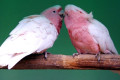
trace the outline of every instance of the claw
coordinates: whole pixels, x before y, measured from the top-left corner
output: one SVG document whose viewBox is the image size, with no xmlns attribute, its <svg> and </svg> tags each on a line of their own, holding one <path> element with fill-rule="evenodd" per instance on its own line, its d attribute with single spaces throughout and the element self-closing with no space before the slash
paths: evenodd
<svg viewBox="0 0 120 80">
<path fill-rule="evenodd" d="M 97 58 L 98 62 L 100 62 L 100 51 L 98 54 L 97 53 L 95 57 Z"/>
<path fill-rule="evenodd" d="M 81 55 L 81 53 L 73 53 L 73 58 L 76 56 Z"/>
<path fill-rule="evenodd" d="M 47 59 L 48 55 L 47 57 L 48 53 L 49 52 L 44 52 L 44 58 Z"/>
</svg>

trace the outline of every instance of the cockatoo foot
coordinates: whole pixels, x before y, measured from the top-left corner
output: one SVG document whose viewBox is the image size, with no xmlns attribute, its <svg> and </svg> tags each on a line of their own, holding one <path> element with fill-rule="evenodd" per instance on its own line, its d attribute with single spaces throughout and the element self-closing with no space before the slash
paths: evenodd
<svg viewBox="0 0 120 80">
<path fill-rule="evenodd" d="M 81 53 L 73 53 L 73 58 L 76 56 L 81 55 Z"/>
<path fill-rule="evenodd" d="M 100 62 L 100 52 L 96 54 L 95 57 L 96 59 L 97 57 L 98 62 Z"/>
<path fill-rule="evenodd" d="M 45 51 L 43 54 L 44 54 L 44 57 L 47 61 L 48 54 L 49 53 Z"/>
</svg>

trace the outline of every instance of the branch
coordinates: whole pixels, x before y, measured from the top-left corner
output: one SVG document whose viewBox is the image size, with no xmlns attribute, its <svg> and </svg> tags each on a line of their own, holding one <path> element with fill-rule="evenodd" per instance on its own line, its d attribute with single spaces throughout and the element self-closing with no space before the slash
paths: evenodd
<svg viewBox="0 0 120 80">
<path fill-rule="evenodd" d="M 44 55 L 37 54 L 33 54 L 31 55 L 30 55 L 21 60 L 20 62 L 13 67 L 13 69 L 94 69 L 98 70 L 96 69 L 112 70 L 120 70 L 120 57 L 119 55 L 115 55 L 101 54 L 101 59 L 99 63 L 96 57 L 95 59 L 95 55 L 85 54 L 81 54 L 83 55 L 76 56 L 73 58 L 72 56 L 64 55 L 58 55 L 48 54 L 47 60 L 46 58 L 45 60 Z M 7 69 L 7 67 L 3 67 L 5 68 L 1 68 L 3 69 Z"/>
</svg>

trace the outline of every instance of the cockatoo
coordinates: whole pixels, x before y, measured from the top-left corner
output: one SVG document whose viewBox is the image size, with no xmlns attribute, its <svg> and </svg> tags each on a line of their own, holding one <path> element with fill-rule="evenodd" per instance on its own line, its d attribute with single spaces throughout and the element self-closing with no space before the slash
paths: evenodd
<svg viewBox="0 0 120 80">
<path fill-rule="evenodd" d="M 78 53 L 77 54 L 77 55 L 83 53 L 97 54 L 97 55 L 101 53 L 99 52 L 105 53 L 118 54 L 118 53 L 115 47 L 111 38 L 107 29 L 102 23 L 95 19 L 93 17 L 92 13 L 89 14 L 82 9 L 74 5 L 70 4 L 65 7 L 65 19 L 64 17 L 65 24 L 67 29 L 72 43 L 76 49 Z M 74 55 L 76 55 L 75 53 Z"/>
<path fill-rule="evenodd" d="M 56 5 L 54 6 L 49 8 L 44 11 L 39 15 L 33 15 L 26 17 L 22 20 L 19 23 L 16 27 L 16 28 L 11 31 L 8 38 L 4 41 L 0 48 L 0 65 L 1 67 L 8 66 L 8 69 L 10 69 L 23 58 L 26 56 L 31 54 L 35 52 L 41 53 L 45 52 L 48 48 L 52 47 L 54 43 L 57 38 L 57 37 L 60 32 L 60 31 L 62 24 L 62 19 L 61 15 L 62 13 L 62 9 L 60 5 Z"/>
</svg>

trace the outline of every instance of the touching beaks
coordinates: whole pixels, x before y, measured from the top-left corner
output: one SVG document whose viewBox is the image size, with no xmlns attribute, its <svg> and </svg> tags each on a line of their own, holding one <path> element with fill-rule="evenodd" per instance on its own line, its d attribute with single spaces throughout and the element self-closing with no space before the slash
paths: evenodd
<svg viewBox="0 0 120 80">
<path fill-rule="evenodd" d="M 63 10 L 62 9 L 59 13 L 60 16 L 63 20 L 65 16 L 65 15 Z"/>
</svg>

